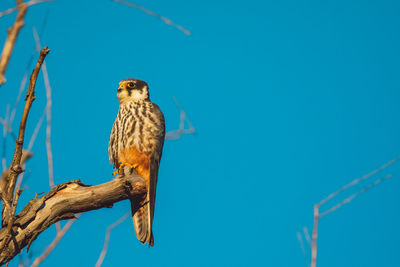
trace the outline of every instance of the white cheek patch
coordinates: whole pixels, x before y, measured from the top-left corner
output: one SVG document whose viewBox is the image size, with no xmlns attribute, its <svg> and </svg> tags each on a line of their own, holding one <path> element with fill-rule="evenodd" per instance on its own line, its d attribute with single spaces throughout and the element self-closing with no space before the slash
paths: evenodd
<svg viewBox="0 0 400 267">
<path fill-rule="evenodd" d="M 117 93 L 118 100 L 119 98 L 120 100 L 126 98 L 128 96 L 128 92 L 125 90 L 123 90 Z"/>
<path fill-rule="evenodd" d="M 142 91 L 137 90 L 133 90 L 131 93 L 131 97 L 134 99 L 145 99 L 146 97 L 145 93 Z"/>
<path fill-rule="evenodd" d="M 117 93 L 117 96 L 121 104 L 122 103 L 126 103 L 132 101 L 144 100 L 148 98 L 148 94 L 146 90 L 131 90 L 129 96 L 129 91 L 127 90 L 122 90 L 121 92 Z"/>
</svg>

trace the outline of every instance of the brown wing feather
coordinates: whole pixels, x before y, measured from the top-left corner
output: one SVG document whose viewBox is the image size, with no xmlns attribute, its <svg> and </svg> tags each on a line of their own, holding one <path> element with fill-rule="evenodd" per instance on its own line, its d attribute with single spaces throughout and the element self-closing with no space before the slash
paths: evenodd
<svg viewBox="0 0 400 267">
<path fill-rule="evenodd" d="M 152 226 L 155 209 L 156 188 L 157 184 L 159 166 L 162 155 L 162 151 L 165 137 L 165 120 L 163 115 L 161 111 L 157 105 L 153 103 L 154 110 L 154 114 L 158 117 L 160 122 L 158 135 L 156 136 L 158 143 L 150 159 L 150 175 L 149 192 L 150 210 L 151 214 L 150 219 L 150 228 L 151 236 L 150 245 L 153 246 L 154 240 L 152 230 Z"/>
<path fill-rule="evenodd" d="M 149 243 L 153 247 L 153 240 L 151 226 L 151 212 L 149 203 L 150 199 L 149 193 L 144 199 L 131 199 L 131 206 L 132 218 L 134 226 L 136 236 L 143 243 Z"/>
<path fill-rule="evenodd" d="M 154 240 L 152 230 L 152 226 L 155 208 L 156 189 L 158 177 L 158 172 L 165 136 L 165 123 L 163 114 L 157 105 L 153 103 L 153 113 L 159 120 L 159 125 L 157 125 L 157 131 L 152 131 L 150 136 L 156 140 L 154 148 L 150 155 L 149 169 L 141 175 L 145 180 L 148 186 L 148 193 L 145 200 L 137 201 L 131 201 L 131 204 L 136 236 L 143 243 L 149 243 L 152 247 L 154 244 Z"/>
<path fill-rule="evenodd" d="M 154 244 L 154 242 L 152 230 L 152 226 L 155 208 L 156 187 L 157 183 L 160 158 L 158 153 L 155 153 L 150 160 L 150 172 L 138 173 L 140 175 L 146 180 L 144 181 L 149 181 L 148 187 L 149 185 L 148 193 L 144 199 L 132 199 L 131 201 L 132 217 L 136 235 L 139 240 L 143 243 L 149 243 L 152 247 Z M 161 152 L 162 145 L 160 150 Z"/>
</svg>

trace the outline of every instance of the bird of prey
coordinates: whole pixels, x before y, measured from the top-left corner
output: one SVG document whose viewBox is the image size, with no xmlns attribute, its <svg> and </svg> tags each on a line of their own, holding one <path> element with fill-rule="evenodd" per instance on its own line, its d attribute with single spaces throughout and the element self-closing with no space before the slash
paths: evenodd
<svg viewBox="0 0 400 267">
<path fill-rule="evenodd" d="M 143 244 L 149 243 L 152 247 L 154 243 L 152 229 L 158 172 L 165 135 L 165 122 L 163 114 L 157 105 L 151 102 L 149 98 L 149 92 L 147 83 L 137 79 L 126 79 L 119 82 L 117 97 L 120 103 L 118 114 L 112 128 L 109 143 L 108 152 L 110 161 L 114 167 L 121 171 L 125 165 L 135 169 L 136 173 L 144 179 L 147 187 L 147 196 L 143 199 L 139 200 L 131 200 L 132 217 L 136 235 Z"/>
</svg>

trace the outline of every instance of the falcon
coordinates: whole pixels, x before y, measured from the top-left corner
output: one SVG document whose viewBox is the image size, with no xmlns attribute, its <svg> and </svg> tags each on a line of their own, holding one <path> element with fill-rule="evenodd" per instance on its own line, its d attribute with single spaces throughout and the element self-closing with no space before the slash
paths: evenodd
<svg viewBox="0 0 400 267">
<path fill-rule="evenodd" d="M 112 128 L 109 143 L 108 152 L 110 161 L 117 170 L 122 171 L 123 166 L 129 166 L 135 170 L 137 174 L 144 179 L 147 189 L 147 194 L 145 198 L 138 200 L 131 200 L 132 217 L 136 236 L 143 244 L 148 243 L 152 246 L 154 245 L 152 226 L 155 203 L 156 187 L 159 167 L 165 135 L 165 122 L 163 114 L 157 105 L 151 102 L 149 98 L 149 88 L 146 82 L 136 79 L 126 79 L 119 82 L 117 97 L 120 104 L 118 114 Z"/>
</svg>

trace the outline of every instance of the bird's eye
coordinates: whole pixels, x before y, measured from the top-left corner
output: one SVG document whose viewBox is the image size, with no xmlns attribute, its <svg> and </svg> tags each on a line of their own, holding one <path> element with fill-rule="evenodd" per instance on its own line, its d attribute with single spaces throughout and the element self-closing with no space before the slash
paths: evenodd
<svg viewBox="0 0 400 267">
<path fill-rule="evenodd" d="M 128 85 L 129 87 L 134 88 L 135 86 L 136 85 L 132 82 L 131 81 Z"/>
</svg>

